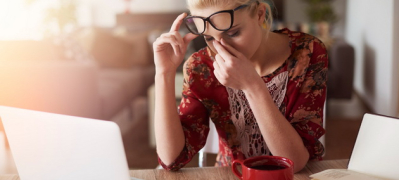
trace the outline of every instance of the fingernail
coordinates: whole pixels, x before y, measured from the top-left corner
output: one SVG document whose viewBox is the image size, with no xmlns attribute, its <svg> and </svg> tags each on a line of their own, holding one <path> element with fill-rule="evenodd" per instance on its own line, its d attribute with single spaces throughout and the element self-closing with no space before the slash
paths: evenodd
<svg viewBox="0 0 399 180">
<path fill-rule="evenodd" d="M 221 37 L 220 43 L 223 45 L 225 45 L 224 41 Z"/>
</svg>

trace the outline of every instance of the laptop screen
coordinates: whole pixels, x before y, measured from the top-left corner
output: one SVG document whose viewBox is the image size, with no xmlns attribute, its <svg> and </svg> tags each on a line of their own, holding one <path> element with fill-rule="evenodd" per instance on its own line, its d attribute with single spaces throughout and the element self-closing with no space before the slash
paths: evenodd
<svg viewBox="0 0 399 180">
<path fill-rule="evenodd" d="M 95 179 L 97 180 L 122 179 L 130 180 L 128 167 L 119 128 L 114 122 L 77 117 L 36 111 L 15 108 L 0 106 L 0 116 L 4 126 L 19 175 L 21 179 L 59 180 L 80 179 Z"/>
</svg>

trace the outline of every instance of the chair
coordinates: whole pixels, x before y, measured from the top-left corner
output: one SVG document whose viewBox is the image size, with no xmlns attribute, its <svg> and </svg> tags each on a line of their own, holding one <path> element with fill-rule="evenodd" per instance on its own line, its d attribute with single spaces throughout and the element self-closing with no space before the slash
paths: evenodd
<svg viewBox="0 0 399 180">
<path fill-rule="evenodd" d="M 219 137 L 214 124 L 210 119 L 209 122 L 209 128 L 210 128 L 207 140 L 205 145 L 199 152 L 199 167 L 205 167 L 207 164 L 206 157 L 207 159 L 207 153 L 211 153 L 216 154 L 219 152 Z"/>
<path fill-rule="evenodd" d="M 328 90 L 327 97 L 329 99 L 351 99 L 353 90 L 354 75 L 355 67 L 355 52 L 354 47 L 344 40 L 345 39 L 340 38 L 335 40 L 328 52 L 329 56 L 329 65 L 327 86 Z"/>
<path fill-rule="evenodd" d="M 327 102 L 327 97 L 324 104 L 323 113 L 323 128 L 326 129 L 326 112 L 327 106 L 326 108 Z M 325 134 L 319 138 L 319 141 L 323 144 L 324 148 L 326 147 L 325 138 Z M 326 148 L 323 155 L 323 157 L 324 157 L 326 153 Z"/>
</svg>

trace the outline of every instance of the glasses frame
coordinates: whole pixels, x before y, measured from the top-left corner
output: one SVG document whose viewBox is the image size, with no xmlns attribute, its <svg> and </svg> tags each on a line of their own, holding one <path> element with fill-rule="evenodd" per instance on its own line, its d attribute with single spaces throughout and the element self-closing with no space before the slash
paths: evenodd
<svg viewBox="0 0 399 180">
<path fill-rule="evenodd" d="M 197 35 L 201 35 L 205 32 L 206 28 L 206 22 L 209 22 L 210 25 L 217 30 L 221 31 L 225 31 L 229 30 L 233 26 L 234 20 L 234 12 L 240 9 L 244 8 L 248 6 L 248 4 L 243 4 L 245 5 L 241 5 L 234 9 L 230 10 L 224 10 L 216 12 L 205 18 L 200 16 L 192 16 L 190 15 L 184 18 L 184 21 L 185 25 L 190 32 Z M 229 13 L 231 18 L 230 26 L 228 28 L 224 29 L 220 29 L 215 26 L 210 19 L 213 16 L 220 13 Z M 202 32 L 193 32 L 190 28 L 188 24 L 186 23 L 189 18 L 199 18 L 203 20 L 204 26 L 203 26 L 204 28 Z"/>
</svg>

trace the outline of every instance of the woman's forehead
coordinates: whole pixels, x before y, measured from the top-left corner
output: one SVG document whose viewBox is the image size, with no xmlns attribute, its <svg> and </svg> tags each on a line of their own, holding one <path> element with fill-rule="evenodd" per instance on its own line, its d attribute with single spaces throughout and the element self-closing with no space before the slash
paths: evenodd
<svg viewBox="0 0 399 180">
<path fill-rule="evenodd" d="M 225 10 L 229 10 L 234 9 L 234 7 L 224 6 L 210 6 L 212 7 L 201 8 L 191 9 L 190 12 L 192 16 L 196 16 L 207 17 L 216 12 Z"/>
</svg>

